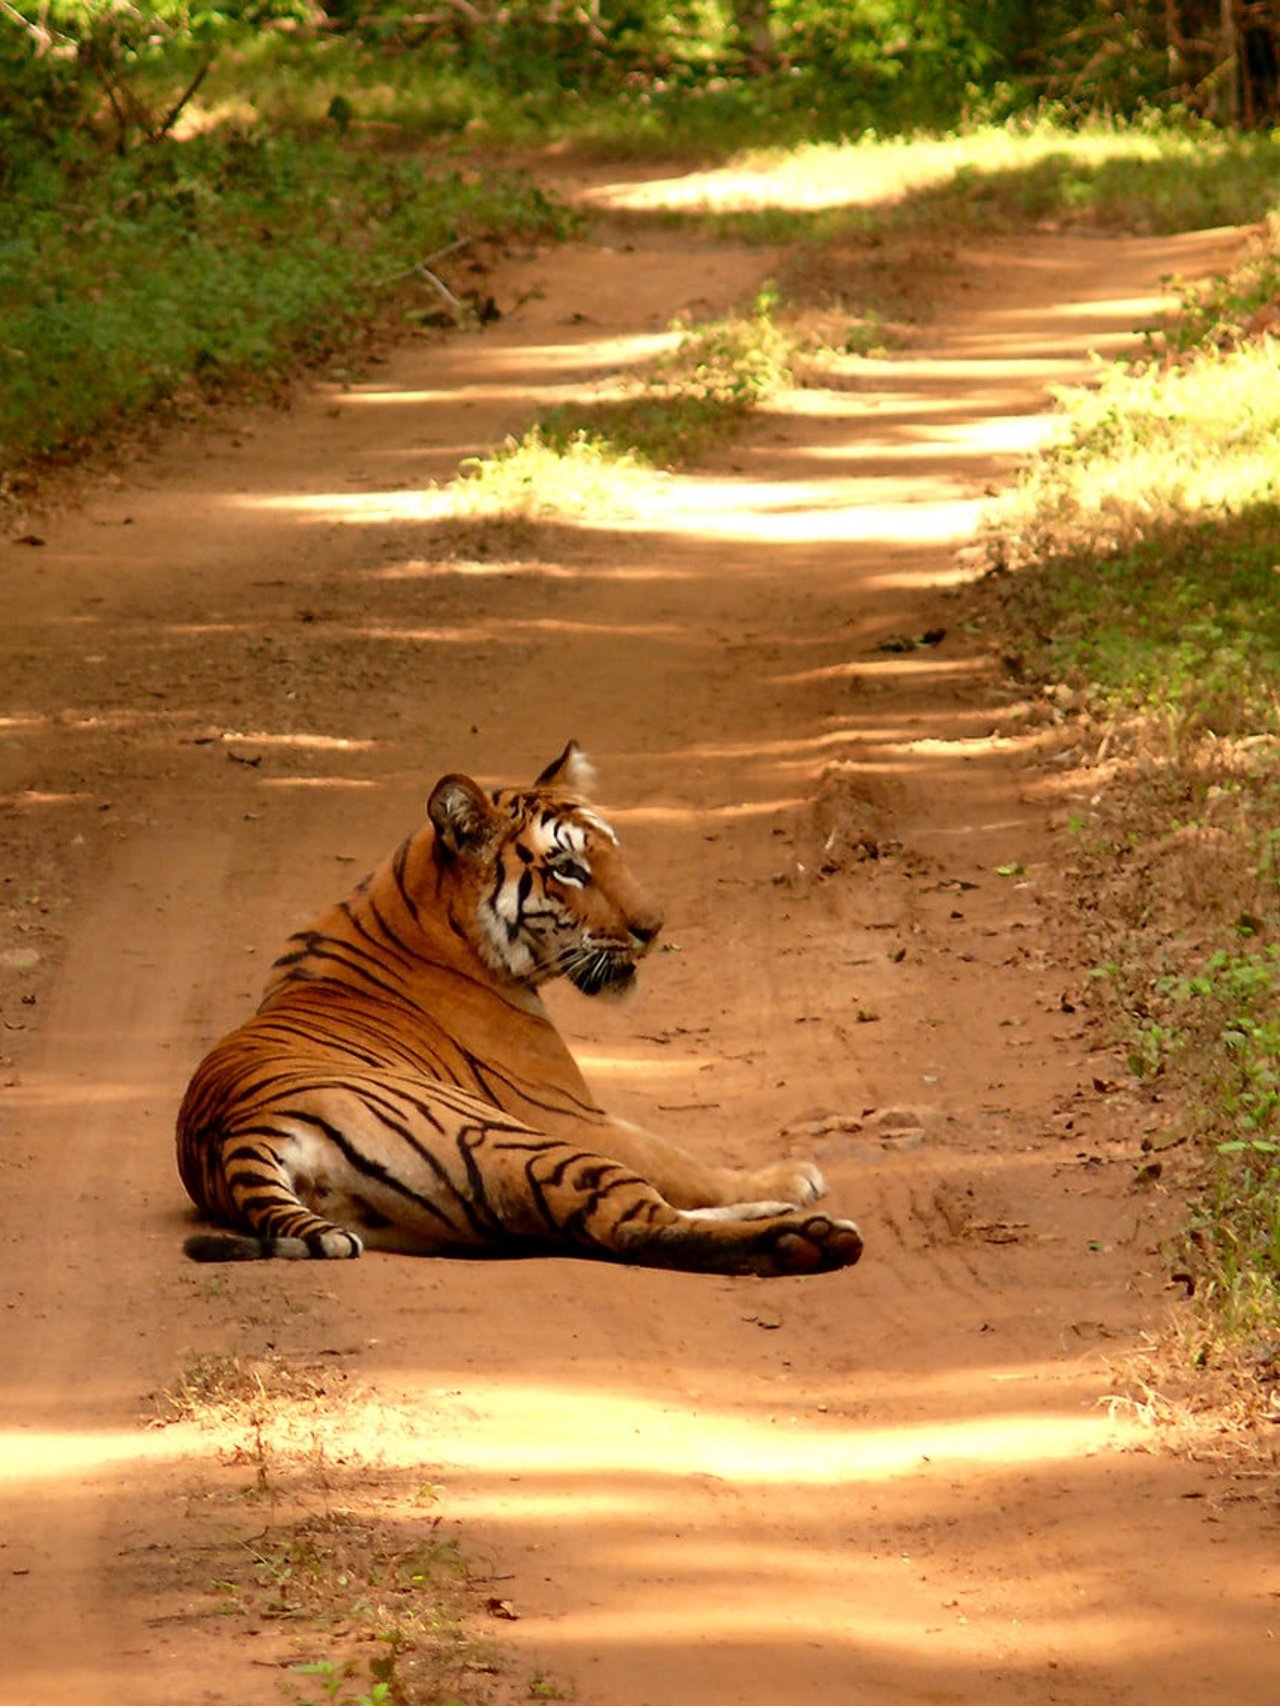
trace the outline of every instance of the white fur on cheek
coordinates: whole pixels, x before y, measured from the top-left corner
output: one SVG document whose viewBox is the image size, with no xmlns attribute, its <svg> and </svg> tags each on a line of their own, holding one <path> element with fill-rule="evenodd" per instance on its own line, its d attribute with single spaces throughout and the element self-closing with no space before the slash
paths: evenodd
<svg viewBox="0 0 1280 1706">
<path fill-rule="evenodd" d="M 534 969 L 533 956 L 529 947 L 518 932 L 513 934 L 512 928 L 519 919 L 518 877 L 503 884 L 492 904 L 484 902 L 477 911 L 484 932 L 486 957 L 495 968 L 506 971 L 518 979 L 529 979 Z"/>
</svg>

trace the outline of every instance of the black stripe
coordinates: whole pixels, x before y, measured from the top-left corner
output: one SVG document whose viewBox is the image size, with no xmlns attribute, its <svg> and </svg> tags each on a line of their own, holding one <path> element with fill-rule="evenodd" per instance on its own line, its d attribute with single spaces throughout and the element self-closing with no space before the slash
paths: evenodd
<svg viewBox="0 0 1280 1706">
<path fill-rule="evenodd" d="M 410 837 L 401 843 L 392 860 L 392 870 L 398 891 L 405 906 L 415 922 L 420 923 L 420 914 L 417 906 L 409 892 L 405 875 L 414 838 Z"/>
<path fill-rule="evenodd" d="M 373 1179 L 449 1227 L 453 1224 L 445 1212 L 427 1198 L 423 1197 L 394 1175 L 386 1165 L 364 1154 L 342 1130 L 319 1116 L 300 1110 L 283 1109 L 279 1117 L 296 1121 L 322 1132 L 355 1170 Z M 458 1196 L 441 1164 L 427 1151 L 423 1151 L 423 1157 L 431 1169 L 454 1196 Z M 459 1197 L 459 1206 L 466 1210 L 466 1203 Z"/>
</svg>

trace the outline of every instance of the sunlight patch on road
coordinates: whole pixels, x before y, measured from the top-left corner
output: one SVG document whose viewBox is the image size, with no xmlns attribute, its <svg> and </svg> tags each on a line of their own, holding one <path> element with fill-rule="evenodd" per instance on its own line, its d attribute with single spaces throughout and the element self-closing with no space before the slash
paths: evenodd
<svg viewBox="0 0 1280 1706">
<path fill-rule="evenodd" d="M 1148 292 L 1126 297 L 1110 297 L 1103 302 L 1088 299 L 1055 304 L 1051 312 L 1054 320 L 1068 320 L 1079 319 L 1093 324 L 1101 313 L 1124 322 L 1126 330 L 1123 334 L 1125 341 L 1132 344 L 1134 335 L 1133 328 L 1167 311 L 1176 298 L 1172 288 Z"/>
<path fill-rule="evenodd" d="M 801 685 L 833 680 L 865 677 L 871 680 L 907 677 L 922 677 L 931 680 L 941 677 L 960 678 L 989 673 L 991 665 L 984 657 L 941 659 L 926 649 L 885 658 L 843 661 L 802 671 L 777 674 L 769 678 L 778 685 Z"/>
<path fill-rule="evenodd" d="M 23 789 L 13 794 L 0 794 L 0 804 L 17 809 L 30 806 L 57 806 L 76 805 L 92 800 L 95 796 L 87 792 L 41 790 L 37 789 Z"/>
<path fill-rule="evenodd" d="M 912 738 L 899 742 L 885 742 L 886 750 L 899 750 L 909 755 L 965 758 L 993 751 L 1009 752 L 1034 749 L 1041 744 L 1043 737 L 1042 730 L 1033 729 L 1020 736 L 1010 736 L 995 732 L 975 737 L 942 738 L 929 736 Z"/>
<path fill-rule="evenodd" d="M 664 824 L 691 826 L 710 820 L 733 820 L 775 815 L 780 812 L 802 809 L 809 804 L 809 796 L 773 797 L 765 799 L 696 806 L 679 806 L 668 804 L 633 807 L 611 807 L 609 813 L 611 821 L 621 824 Z"/>
<path fill-rule="evenodd" d="M 223 730 L 219 732 L 214 740 L 224 743 L 233 742 L 278 747 L 341 751 L 373 750 L 380 744 L 377 740 L 324 735 L 318 733 Z"/>
<path fill-rule="evenodd" d="M 457 626 L 412 627 L 368 625 L 347 630 L 353 637 L 397 643 L 461 644 L 473 645 L 483 642 L 516 642 L 532 637 L 559 635 L 617 640 L 623 638 L 688 638 L 682 625 L 666 622 L 589 622 L 558 618 L 484 619 Z"/>
<path fill-rule="evenodd" d="M 188 1454 L 192 1442 L 174 1430 L 82 1430 L 74 1431 L 9 1429 L 0 1431 L 0 1484 L 17 1485 L 75 1479 L 78 1488 L 83 1477 L 122 1466 L 147 1461 L 170 1461 Z"/>
<path fill-rule="evenodd" d="M 598 207 L 639 212 L 673 210 L 686 211 L 753 212 L 768 208 L 804 211 L 882 204 L 900 199 L 909 188 L 919 189 L 951 178 L 957 166 L 953 145 L 913 139 L 909 147 L 891 144 L 854 150 L 821 145 L 785 151 L 778 159 L 755 164 L 748 162 L 636 182 L 634 178 L 587 187 L 579 192 L 579 200 Z"/>
<path fill-rule="evenodd" d="M 135 1103 L 140 1095 L 139 1085 L 131 1080 L 111 1083 L 98 1079 L 74 1079 L 64 1071 L 45 1073 L 30 1070 L 19 1082 L 3 1085 L 4 1106 L 7 1112 L 53 1110 L 68 1114 L 73 1110 L 83 1113 L 93 1109 L 109 1110 L 115 1107 Z"/>
<path fill-rule="evenodd" d="M 367 790 L 380 788 L 382 784 L 371 779 L 335 776 L 312 777 L 264 776 L 258 778 L 258 784 L 264 788 L 283 789 L 330 789 Z"/>
<path fill-rule="evenodd" d="M 806 441 L 793 447 L 768 445 L 769 459 L 776 464 L 839 462 L 847 466 L 905 464 L 917 479 L 922 466 L 941 459 L 988 458 L 993 455 L 1026 455 L 1063 436 L 1062 419 L 1053 413 L 1002 412 L 997 398 L 985 413 L 968 387 L 969 415 L 957 421 L 954 397 L 935 402 L 923 397 L 903 396 L 897 409 L 885 406 L 879 396 L 872 404 L 849 392 L 788 392 L 770 402 L 772 416 L 846 425 L 847 431 L 837 439 L 826 434 L 825 442 Z M 895 422 L 907 417 L 913 427 L 910 438 L 889 437 Z"/>
<path fill-rule="evenodd" d="M 536 492 L 523 495 L 527 520 L 553 516 L 563 528 L 603 524 L 624 528 L 635 535 L 675 532 L 706 541 L 806 544 L 894 542 L 921 544 L 958 544 L 972 537 L 987 499 L 972 494 L 962 471 L 928 479 L 877 478 L 852 472 L 837 478 L 756 481 L 752 479 L 648 472 L 632 468 L 566 497 L 565 505 L 541 505 Z M 505 506 L 478 504 L 465 478 L 448 487 L 227 498 L 229 503 L 315 521 L 369 526 L 461 520 L 500 519 L 519 513 L 513 501 Z M 876 447 L 863 443 L 855 454 L 872 458 Z M 843 451 L 846 466 L 855 453 Z"/>
<path fill-rule="evenodd" d="M 431 1439 L 443 1463 L 468 1475 L 574 1473 L 584 1479 L 593 1475 L 714 1476 L 742 1484 L 833 1488 L 839 1484 L 881 1482 L 918 1475 L 925 1463 L 935 1471 L 1068 1462 L 1144 1436 L 1140 1425 L 1093 1410 L 1016 1411 L 936 1420 L 880 1428 L 797 1414 L 805 1395 L 775 1390 L 756 1414 L 718 1410 L 694 1401 L 677 1405 L 630 1394 L 482 1379 L 470 1368 L 456 1377 L 466 1414 L 450 1418 L 447 1393 L 442 1413 L 432 1419 Z"/>
<path fill-rule="evenodd" d="M 254 511 L 266 511 L 309 520 L 377 525 L 385 523 L 442 519 L 454 513 L 449 493 L 443 488 L 408 487 L 398 490 L 386 490 L 292 494 L 288 496 L 228 494 L 224 500 L 229 506 Z"/>
<path fill-rule="evenodd" d="M 688 572 L 667 567 L 647 566 L 626 567 L 614 565 L 574 566 L 522 558 L 498 557 L 481 561 L 465 558 L 447 557 L 440 561 L 415 558 L 366 571 L 361 578 L 373 581 L 390 582 L 443 579 L 453 577 L 464 580 L 520 577 L 571 582 L 601 580 L 620 583 L 627 582 L 686 581 L 692 578 Z"/>
<path fill-rule="evenodd" d="M 706 540 L 754 544 L 818 544 L 892 542 L 959 544 L 973 535 L 986 499 L 954 495 L 954 485 L 934 482 L 916 482 L 910 495 L 900 482 L 850 478 L 831 481 L 757 482 L 672 475 L 654 484 L 646 507 L 625 515 L 627 529 L 642 534 L 681 532 Z M 871 494 L 877 486 L 885 495 L 877 500 Z"/>
<path fill-rule="evenodd" d="M 550 1641 L 563 1648 L 560 1663 L 578 1663 L 612 1645 L 650 1650 L 667 1645 L 683 1657 L 732 1644 L 759 1655 L 773 1646 L 790 1654 L 803 1645 L 847 1650 L 846 1662 L 871 1652 L 919 1654 L 924 1636 L 933 1635 L 939 1642 L 938 1660 L 948 1672 L 946 1692 L 902 1693 L 900 1699 L 965 1700 L 958 1683 L 967 1662 L 987 1668 L 992 1626 L 1001 1631 L 1003 1669 L 1028 1662 L 1013 1656 L 1030 1648 L 1042 1666 L 1045 1654 L 1069 1654 L 1072 1665 L 1115 1664 L 1116 1618 L 1114 1605 L 1072 1607 L 1056 1616 L 1037 1615 L 1032 1632 L 1005 1628 L 999 1618 L 978 1616 L 976 1631 L 958 1601 L 942 1602 L 937 1591 L 920 1593 L 906 1576 L 894 1610 L 886 1610 L 882 1573 L 867 1567 L 859 1574 L 843 1558 L 835 1586 L 830 1554 L 818 1554 L 829 1570 L 825 1583 L 779 1578 L 772 1593 L 764 1591 L 771 1561 L 733 1543 L 720 1549 L 696 1548 L 702 1567 L 682 1570 L 675 1581 L 656 1584 L 648 1573 L 661 1569 L 660 1559 L 636 1560 L 634 1568 L 643 1593 L 631 1592 L 625 1604 L 574 1608 L 571 1617 L 536 1621 L 514 1635 L 540 1649 Z M 1171 1633 L 1167 1619 L 1131 1608 L 1125 1615 L 1124 1642 L 1130 1659 L 1144 1651 L 1164 1656 L 1184 1635 Z M 842 1698 L 882 1699 L 887 1696 L 857 1686 Z M 933 1606 L 933 1622 L 922 1627 L 923 1606 Z M 1028 1700 L 1064 1698 L 1056 1693 L 1028 1694 Z M 689 1565 L 687 1539 L 679 1545 L 682 1564 Z"/>
<path fill-rule="evenodd" d="M 572 327 L 566 327 L 566 341 L 545 344 L 521 343 L 515 351 L 499 343 L 472 356 L 468 369 L 480 377 L 446 388 L 391 389 L 377 386 L 334 387 L 321 393 L 332 407 L 440 407 L 454 416 L 461 405 L 509 401 L 527 410 L 529 400 L 555 399 L 567 387 L 581 386 L 584 382 L 616 378 L 616 370 L 646 363 L 676 348 L 682 334 L 678 330 L 605 336 L 592 335 L 590 316 L 581 317 L 582 330 L 575 342 Z M 509 318 L 509 324 L 518 317 L 518 309 Z"/>
</svg>

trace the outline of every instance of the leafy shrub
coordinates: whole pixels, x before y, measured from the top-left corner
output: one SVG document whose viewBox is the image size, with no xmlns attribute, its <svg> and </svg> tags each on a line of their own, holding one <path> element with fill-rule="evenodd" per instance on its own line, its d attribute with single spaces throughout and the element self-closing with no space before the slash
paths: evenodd
<svg viewBox="0 0 1280 1706">
<path fill-rule="evenodd" d="M 227 136 L 159 146 L 89 174 L 48 164 L 31 170 L 9 195 L 10 229 L 0 245 L 0 464 L 43 450 L 174 391 L 192 374 L 207 378 L 267 366 L 292 349 L 330 346 L 343 328 L 366 320 L 379 283 L 463 234 L 550 233 L 565 229 L 568 217 L 521 174 L 431 173 L 415 161 L 367 156 L 333 141 L 307 144 L 282 136 Z"/>
</svg>

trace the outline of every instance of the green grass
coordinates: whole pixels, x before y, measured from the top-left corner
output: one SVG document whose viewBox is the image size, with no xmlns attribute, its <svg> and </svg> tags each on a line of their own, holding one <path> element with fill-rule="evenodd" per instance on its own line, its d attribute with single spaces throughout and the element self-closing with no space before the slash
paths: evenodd
<svg viewBox="0 0 1280 1706">
<path fill-rule="evenodd" d="M 1037 459 L 986 521 L 988 551 L 1005 569 L 1033 563 L 1036 571 L 1019 582 L 1010 600 L 1017 639 L 1040 676 L 1094 687 L 1111 710 L 1158 714 L 1185 728 L 1226 735 L 1276 731 L 1280 672 L 1280 584 L 1276 546 L 1280 509 L 1280 396 L 1271 341 L 1246 341 L 1225 352 L 1209 342 L 1191 360 L 1116 366 L 1095 387 L 1062 393 L 1071 424 L 1069 439 Z"/>
<path fill-rule="evenodd" d="M 285 135 L 230 135 L 164 146 L 89 167 L 80 162 L 31 169 L 11 185 L 0 257 L 0 468 L 101 428 L 114 418 L 170 395 L 192 381 L 226 381 L 335 344 L 374 316 L 391 280 L 460 236 L 555 235 L 569 228 L 570 218 L 521 173 L 429 171 L 415 161 L 356 150 L 331 140 L 305 144 Z"/>
<path fill-rule="evenodd" d="M 1200 1158 L 1199 1187 L 1183 1235 L 1201 1279 L 1201 1293 L 1230 1331 L 1245 1336 L 1274 1334 L 1280 1301 L 1280 944 L 1249 947 L 1247 929 L 1236 945 L 1217 949 L 1187 973 L 1157 981 L 1155 991 L 1164 1020 L 1135 1027 L 1133 1065 L 1141 1079 L 1171 1079 L 1187 1096 Z"/>
<path fill-rule="evenodd" d="M 606 508 L 625 496 L 645 470 L 670 470 L 688 466 L 714 446 L 728 442 L 761 403 L 790 382 L 797 340 L 780 320 L 778 295 L 768 286 L 746 313 L 699 325 L 677 323 L 674 349 L 618 383 L 624 394 L 590 402 L 561 405 L 548 410 L 521 435 L 465 467 L 449 493 L 454 515 L 529 519 Z"/>
<path fill-rule="evenodd" d="M 786 146 L 929 123 L 943 127 L 957 120 L 962 110 L 1008 111 L 1009 92 L 1000 88 L 987 100 L 970 87 L 961 102 L 932 75 L 927 89 L 901 99 L 898 78 L 877 53 L 852 80 L 832 76 L 829 68 L 797 66 L 770 76 L 732 70 L 702 52 L 662 54 L 661 69 L 606 60 L 589 34 L 575 50 L 562 40 L 558 54 L 543 28 L 518 41 L 519 8 L 510 8 L 505 38 L 491 28 L 469 57 L 441 39 L 414 47 L 386 38 L 269 32 L 225 55 L 200 94 L 205 105 L 303 126 L 321 125 L 334 95 L 341 96 L 354 126 L 392 128 L 406 137 L 462 138 L 500 148 L 565 145 L 598 158 L 715 158 L 755 143 L 763 132 Z"/>
<path fill-rule="evenodd" d="M 751 411 L 791 381 L 792 340 L 777 318 L 778 298 L 771 288 L 764 289 L 748 313 L 698 325 L 678 323 L 679 343 L 673 351 L 657 359 L 641 377 L 634 395 L 595 404 L 562 406 L 544 415 L 536 428 L 543 445 L 559 451 L 576 441 L 595 444 L 606 455 L 662 469 L 687 465 L 713 445 L 728 441 Z"/>
</svg>

